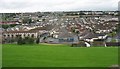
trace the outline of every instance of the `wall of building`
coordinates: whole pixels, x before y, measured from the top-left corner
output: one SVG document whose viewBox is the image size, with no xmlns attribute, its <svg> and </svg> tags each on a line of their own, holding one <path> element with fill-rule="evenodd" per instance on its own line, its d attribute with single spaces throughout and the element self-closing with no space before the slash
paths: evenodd
<svg viewBox="0 0 120 69">
<path fill-rule="evenodd" d="M 8 38 L 8 37 L 12 38 L 16 38 L 18 35 L 22 37 L 22 38 L 29 37 L 37 38 L 38 34 L 39 33 L 4 33 L 3 36 L 4 38 Z"/>
</svg>

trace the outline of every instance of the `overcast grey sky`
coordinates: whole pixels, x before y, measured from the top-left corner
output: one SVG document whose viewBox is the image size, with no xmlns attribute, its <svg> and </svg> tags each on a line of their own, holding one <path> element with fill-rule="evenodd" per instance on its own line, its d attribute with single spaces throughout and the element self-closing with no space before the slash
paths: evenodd
<svg viewBox="0 0 120 69">
<path fill-rule="evenodd" d="M 118 8 L 118 4 L 119 0 L 0 0 L 0 12 L 4 13 L 7 12 L 32 12 L 43 11 L 41 12 L 46 11 L 75 11 L 88 10 L 92 10 L 96 11 L 103 10 L 108 11 L 117 10 Z"/>
</svg>

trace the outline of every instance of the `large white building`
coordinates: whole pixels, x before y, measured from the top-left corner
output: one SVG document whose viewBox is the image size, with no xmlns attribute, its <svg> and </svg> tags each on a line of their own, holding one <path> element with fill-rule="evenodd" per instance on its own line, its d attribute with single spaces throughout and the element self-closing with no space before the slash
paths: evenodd
<svg viewBox="0 0 120 69">
<path fill-rule="evenodd" d="M 3 32 L 3 38 L 9 38 L 7 37 L 13 38 L 17 38 L 15 37 L 21 36 L 22 38 L 29 37 L 37 38 L 37 37 L 39 33 L 39 31 L 10 31 L 8 32 Z"/>
</svg>

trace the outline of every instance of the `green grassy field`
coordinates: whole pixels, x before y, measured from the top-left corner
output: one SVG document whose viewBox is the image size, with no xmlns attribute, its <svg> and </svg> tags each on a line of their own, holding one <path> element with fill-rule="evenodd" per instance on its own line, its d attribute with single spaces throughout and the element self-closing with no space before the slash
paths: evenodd
<svg viewBox="0 0 120 69">
<path fill-rule="evenodd" d="M 69 47 L 68 45 L 64 45 L 58 44 L 60 45 L 54 44 L 46 44 L 30 45 L 24 45 L 8 44 L 4 44 L 2 50 L 3 48 L 3 67 L 109 67 L 109 66 L 118 64 L 118 48 L 116 47 L 92 47 L 88 48 L 84 47 Z"/>
</svg>

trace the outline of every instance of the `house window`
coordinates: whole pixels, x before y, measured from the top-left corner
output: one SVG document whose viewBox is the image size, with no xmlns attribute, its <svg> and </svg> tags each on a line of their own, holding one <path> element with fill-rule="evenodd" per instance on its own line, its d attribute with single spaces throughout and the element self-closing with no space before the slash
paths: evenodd
<svg viewBox="0 0 120 69">
<path fill-rule="evenodd" d="M 13 39 L 13 34 L 12 37 Z"/>
<path fill-rule="evenodd" d="M 15 36 L 18 37 L 18 35 Z"/>
<path fill-rule="evenodd" d="M 28 34 L 28 38 L 30 35 L 31 34 Z"/>
<path fill-rule="evenodd" d="M 22 36 L 20 35 L 19 35 L 20 37 Z"/>
<path fill-rule="evenodd" d="M 34 34 L 32 34 L 32 37 L 34 37 Z"/>
<path fill-rule="evenodd" d="M 10 36 L 9 34 L 8 37 Z"/>
<path fill-rule="evenodd" d="M 6 35 L 3 36 L 6 37 Z"/>
<path fill-rule="evenodd" d="M 25 33 L 24 36 L 25 38 Z"/>
</svg>

